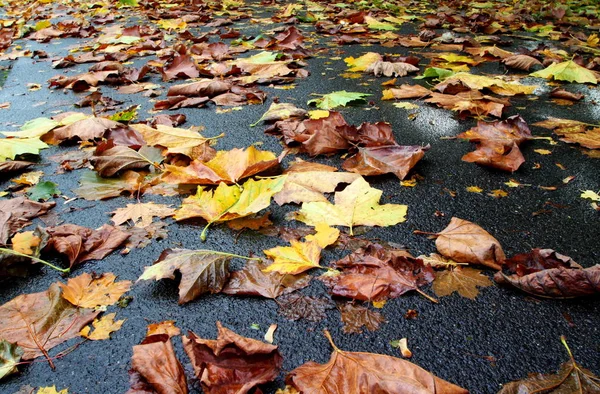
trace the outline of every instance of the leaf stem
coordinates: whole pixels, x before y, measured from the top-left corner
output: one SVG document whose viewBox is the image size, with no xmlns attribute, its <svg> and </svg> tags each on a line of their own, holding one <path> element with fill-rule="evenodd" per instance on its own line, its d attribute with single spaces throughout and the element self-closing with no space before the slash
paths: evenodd
<svg viewBox="0 0 600 394">
<path fill-rule="evenodd" d="M 334 342 L 330 333 L 327 329 L 324 329 L 323 331 L 324 335 L 328 340 L 335 351 L 343 353 L 336 345 Z"/>
<path fill-rule="evenodd" d="M 0 248 L 0 253 L 5 253 L 14 255 L 31 259 L 32 260 L 43 264 L 62 273 L 70 273 L 70 268 L 66 268 L 64 269 L 56 266 L 46 261 L 33 256 L 28 255 L 17 252 L 11 249 L 4 248 Z"/>
<path fill-rule="evenodd" d="M 439 301 L 433 297 L 427 294 L 420 290 L 421 289 L 416 288 L 415 291 L 430 301 L 437 304 L 439 303 Z"/>
<path fill-rule="evenodd" d="M 415 230 L 414 229 L 413 234 L 426 235 L 436 236 L 439 234 L 437 233 L 427 232 L 419 230 Z"/>
</svg>

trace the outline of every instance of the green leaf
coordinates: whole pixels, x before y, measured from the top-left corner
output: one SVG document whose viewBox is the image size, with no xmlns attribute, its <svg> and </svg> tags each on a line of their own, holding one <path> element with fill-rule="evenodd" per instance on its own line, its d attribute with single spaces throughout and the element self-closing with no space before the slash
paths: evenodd
<svg viewBox="0 0 600 394">
<path fill-rule="evenodd" d="M 451 76 L 455 73 L 454 72 L 450 70 L 436 67 L 430 67 L 426 69 L 425 70 L 423 74 L 423 75 L 415 77 L 414 79 L 437 78 L 441 80 L 442 80 Z"/>
<path fill-rule="evenodd" d="M 263 114 L 261 118 L 254 123 L 249 126 L 254 127 L 262 121 L 267 121 L 282 120 L 287 119 L 291 117 L 297 117 L 304 116 L 307 112 L 305 110 L 298 108 L 292 104 L 286 103 L 272 103 L 268 110 Z"/>
<path fill-rule="evenodd" d="M 56 195 L 60 195 L 62 193 L 58 189 L 57 184 L 49 181 L 45 181 L 39 183 L 30 189 L 29 190 L 29 198 L 34 201 L 44 200 L 44 201 L 49 199 Z"/>
<path fill-rule="evenodd" d="M 0 161 L 5 161 L 8 159 L 14 160 L 16 156 L 23 154 L 33 154 L 38 155 L 40 150 L 48 147 L 48 145 L 37 138 L 5 138 L 0 140 Z"/>
<path fill-rule="evenodd" d="M 48 118 L 41 117 L 30 120 L 23 125 L 20 129 L 20 131 L 12 132 L 2 132 L 2 134 L 8 137 L 31 138 L 38 138 L 43 135 L 60 125 L 60 123 Z"/>
<path fill-rule="evenodd" d="M 10 374 L 18 372 L 17 366 L 24 352 L 22 348 L 15 344 L 9 342 L 3 339 L 0 343 L 0 379 Z"/>
<path fill-rule="evenodd" d="M 320 98 L 313 99 L 308 101 L 307 104 L 311 105 L 312 104 L 316 105 L 319 109 L 329 110 L 339 106 L 345 106 L 349 103 L 355 101 L 366 101 L 365 97 L 371 96 L 369 94 L 354 92 L 348 92 L 344 90 L 342 91 L 337 91 L 324 95 Z"/>
<path fill-rule="evenodd" d="M 530 76 L 563 81 L 582 83 L 589 83 L 596 84 L 598 81 L 594 73 L 586 68 L 579 65 L 571 60 L 559 63 L 555 63 L 542 70 L 530 74 Z"/>
<path fill-rule="evenodd" d="M 110 116 L 109 119 L 113 120 L 114 121 L 127 123 L 137 118 L 138 114 L 139 105 L 136 105 L 131 107 L 126 110 L 118 112 Z"/>
<path fill-rule="evenodd" d="M 136 0 L 119 0 L 118 3 L 119 7 L 137 7 L 138 5 L 138 1 Z"/>
<path fill-rule="evenodd" d="M 396 26 L 390 23 L 384 22 L 382 22 L 374 18 L 366 15 L 364 19 L 369 29 L 378 30 L 383 30 L 388 31 L 397 30 Z"/>
<path fill-rule="evenodd" d="M 263 51 L 255 55 L 245 58 L 240 58 L 239 60 L 245 63 L 258 64 L 263 64 L 270 63 L 276 61 L 278 54 L 274 52 Z"/>
</svg>

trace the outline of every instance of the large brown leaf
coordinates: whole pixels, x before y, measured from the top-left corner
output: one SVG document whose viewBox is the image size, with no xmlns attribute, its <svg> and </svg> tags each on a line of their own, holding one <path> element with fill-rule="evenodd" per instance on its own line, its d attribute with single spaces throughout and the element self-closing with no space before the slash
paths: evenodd
<svg viewBox="0 0 600 394">
<path fill-rule="evenodd" d="M 274 380 L 279 373 L 283 360 L 277 346 L 264 343 L 260 341 L 241 336 L 223 326 L 217 321 L 218 335 L 217 340 L 200 339 L 194 332 L 189 332 L 187 337 L 182 338 L 184 348 L 192 362 L 196 376 L 202 384 L 204 392 L 208 394 L 245 394 L 258 385 Z"/>
<path fill-rule="evenodd" d="M 462 157 L 462 161 L 475 163 L 484 166 L 496 168 L 505 171 L 515 172 L 526 161 L 516 143 L 508 146 L 484 142 L 485 143 L 478 144 L 476 150 L 468 153 Z"/>
<path fill-rule="evenodd" d="M 209 250 L 166 249 L 161 254 L 158 260 L 151 267 L 145 267 L 144 272 L 138 280 L 146 280 L 175 279 L 175 271 L 179 271 L 181 275 L 181 281 L 179 285 L 179 305 L 188 302 L 207 292 L 216 293 L 221 291 L 229 275 L 229 262 L 231 258 L 240 256 Z"/>
<path fill-rule="evenodd" d="M 115 121 L 106 118 L 92 117 L 91 118 L 87 118 L 62 127 L 56 128 L 50 132 L 51 136 L 48 137 L 48 142 L 61 142 L 77 138 L 83 141 L 93 140 L 101 138 L 110 130 L 122 128 L 127 128 L 127 126 Z"/>
<path fill-rule="evenodd" d="M 123 244 L 130 236 L 130 235 L 110 225 L 106 224 L 95 230 L 72 224 L 67 224 L 48 228 L 46 230 L 50 237 L 45 250 L 53 250 L 67 256 L 71 267 L 89 260 L 98 260 L 102 259 Z"/>
<path fill-rule="evenodd" d="M 183 367 L 176 356 L 169 335 L 163 334 L 158 334 L 146 337 L 141 344 L 133 347 L 132 366 L 133 372 L 139 374 L 138 380 L 126 394 L 135 394 L 148 393 L 143 389 L 151 389 L 158 394 L 188 394 L 187 383 Z"/>
<path fill-rule="evenodd" d="M 137 151 L 126 146 L 116 145 L 111 141 L 99 145 L 90 161 L 100 176 L 105 177 L 111 177 L 123 170 L 143 169 L 151 166 L 155 166 L 162 162 L 161 149 L 149 147 L 145 147 Z"/>
<path fill-rule="evenodd" d="M 269 265 L 262 262 L 252 261 L 248 261 L 243 269 L 232 273 L 228 282 L 222 292 L 226 294 L 237 295 L 241 295 L 260 296 L 268 298 L 275 298 L 283 294 L 286 294 L 305 287 L 308 285 L 312 277 L 306 274 L 295 275 L 283 274 L 276 272 L 263 272 Z"/>
<path fill-rule="evenodd" d="M 210 79 L 204 79 L 199 81 L 190 83 L 171 86 L 168 91 L 167 96 L 176 96 L 199 97 L 213 97 L 227 92 L 231 89 L 231 84 L 225 81 Z"/>
<path fill-rule="evenodd" d="M 31 219 L 35 218 L 44 214 L 57 204 L 54 202 L 41 203 L 30 200 L 24 197 L 19 197 L 5 200 L 0 200 L 0 245 L 5 245 L 12 235 L 19 230 L 31 224 Z"/>
<path fill-rule="evenodd" d="M 341 319 L 344 325 L 343 328 L 344 333 L 362 333 L 364 327 L 370 331 L 374 331 L 378 330 L 381 323 L 385 321 L 384 317 L 379 312 L 371 311 L 367 307 L 350 303 L 345 303 L 338 305 L 341 315 Z"/>
<path fill-rule="evenodd" d="M 365 301 L 377 301 L 389 298 L 396 298 L 409 291 L 414 290 L 418 291 L 419 287 L 433 280 L 433 272 L 430 266 L 424 266 L 422 260 L 413 258 L 407 251 L 396 249 L 386 248 L 378 244 L 371 244 L 366 247 L 358 249 L 350 255 L 331 264 L 335 268 L 342 271 L 339 275 L 326 277 L 322 280 L 331 288 L 330 292 L 335 296 L 350 298 Z"/>
<path fill-rule="evenodd" d="M 559 298 L 568 298 L 593 295 L 600 293 L 600 264 L 585 269 L 568 257 L 549 249 L 533 249 L 531 252 L 517 255 L 505 261 L 504 265 L 507 269 L 507 273 L 499 272 L 493 277 L 497 283 L 509 284 L 525 292 L 542 297 Z"/>
<path fill-rule="evenodd" d="M 8 302 L 0 307 L 0 337 L 10 342 L 15 343 L 24 349 L 23 359 L 32 359 L 43 355 L 48 356 L 48 350 L 70 339 L 79 336 L 79 331 L 96 317 L 101 312 L 90 309 L 77 308 L 61 296 L 61 289 L 55 282 L 45 292 L 21 295 Z"/>
<path fill-rule="evenodd" d="M 491 235 L 481 227 L 471 222 L 459 218 L 453 217 L 447 227 L 441 232 L 436 234 L 436 247 L 439 253 L 457 262 L 475 264 L 481 264 L 497 270 L 501 269 L 501 264 L 505 259 L 505 255 L 499 242 Z"/>
<path fill-rule="evenodd" d="M 389 145 L 373 147 L 360 148 L 357 154 L 345 160 L 343 164 L 343 168 L 348 171 L 354 172 L 365 176 L 380 175 L 388 173 L 394 173 L 401 181 L 405 178 L 411 169 L 424 156 L 425 151 L 429 149 L 429 145 L 424 147 L 420 146 L 410 146 Z"/>
<path fill-rule="evenodd" d="M 325 332 L 334 349 L 330 359 L 326 364 L 321 364 L 311 361 L 306 363 L 290 372 L 286 378 L 286 382 L 302 393 L 321 394 L 379 393 L 395 394 L 402 393 L 427 394 L 468 394 L 467 390 L 436 377 L 431 373 L 408 361 L 385 355 L 360 352 L 349 352 L 340 350 L 334 345 L 329 333 Z"/>
<path fill-rule="evenodd" d="M 16 172 L 21 170 L 26 169 L 36 164 L 32 162 L 22 161 L 17 161 L 19 160 L 15 161 L 6 161 L 0 162 L 0 174 L 6 174 L 12 172 Z"/>
<path fill-rule="evenodd" d="M 470 267 L 463 267 L 457 266 L 442 271 L 436 272 L 436 277 L 433 283 L 432 289 L 438 297 L 449 296 L 456 291 L 460 296 L 471 299 L 475 299 L 479 292 L 478 287 L 487 287 L 493 285 L 488 277 L 481 274 L 481 271 Z"/>
</svg>

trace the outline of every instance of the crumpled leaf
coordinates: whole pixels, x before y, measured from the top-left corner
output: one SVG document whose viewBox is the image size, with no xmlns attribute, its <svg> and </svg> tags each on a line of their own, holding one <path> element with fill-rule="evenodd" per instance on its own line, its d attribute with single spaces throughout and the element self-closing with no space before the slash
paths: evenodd
<svg viewBox="0 0 600 394">
<path fill-rule="evenodd" d="M 501 284 L 509 284 L 523 291 L 540 297 L 559 298 L 568 298 L 594 295 L 600 293 L 600 264 L 588 268 L 584 268 L 575 262 L 569 257 L 558 253 L 550 249 L 536 249 L 530 252 L 517 255 L 505 261 L 504 265 L 507 273 L 501 271 L 495 274 L 494 280 Z"/>
<path fill-rule="evenodd" d="M 88 308 L 96 308 L 115 304 L 123 294 L 130 290 L 131 285 L 131 281 L 123 281 L 115 282 L 116 278 L 114 274 L 109 272 L 93 278 L 89 273 L 84 273 L 74 278 L 70 278 L 66 284 L 62 283 L 57 284 L 62 288 L 62 297 L 74 305 L 79 307 Z"/>
<path fill-rule="evenodd" d="M 296 117 L 300 118 L 306 115 L 307 111 L 303 109 L 299 108 L 292 104 L 286 103 L 277 103 L 273 102 L 269 108 L 261 117 L 258 121 L 250 125 L 250 127 L 254 127 L 262 121 L 265 122 L 269 122 L 279 120 L 284 120 L 289 118 Z"/>
<path fill-rule="evenodd" d="M 172 127 L 160 124 L 156 124 L 156 128 L 143 124 L 132 124 L 130 127 L 141 134 L 148 145 L 153 146 L 158 146 L 166 148 L 164 154 L 182 154 L 194 159 L 201 159 L 206 157 L 207 151 L 212 149 L 209 145 L 210 139 L 204 137 L 196 131 Z"/>
<path fill-rule="evenodd" d="M 92 323 L 94 329 L 90 334 L 90 326 L 86 326 L 80 331 L 80 335 L 85 338 L 91 340 L 106 340 L 110 339 L 110 334 L 120 329 L 125 320 L 121 320 L 115 321 L 116 313 L 110 313 L 105 315 L 104 315 L 99 319 L 95 319 Z"/>
<path fill-rule="evenodd" d="M 190 184 L 215 185 L 224 182 L 228 184 L 236 183 L 240 180 L 261 173 L 272 172 L 278 168 L 279 162 L 276 156 L 273 152 L 260 150 L 251 146 L 245 149 L 241 149 L 235 148 L 228 151 L 218 151 L 215 156 L 210 161 L 204 162 L 196 160 L 185 167 L 166 165 L 166 172 L 162 179 L 167 182 L 179 184 L 184 183 Z"/>
<path fill-rule="evenodd" d="M 502 59 L 502 63 L 509 67 L 518 69 L 528 71 L 534 66 L 542 66 L 541 62 L 535 58 L 531 56 L 520 54 L 516 54 L 518 55 L 513 55 Z"/>
<path fill-rule="evenodd" d="M 278 312 L 287 319 L 294 320 L 305 319 L 312 322 L 317 322 L 326 318 L 326 310 L 335 308 L 335 304 L 328 298 L 316 297 L 307 296 L 298 292 L 294 292 L 294 293 L 283 295 L 276 300 L 279 307 Z"/>
<path fill-rule="evenodd" d="M 365 71 L 376 62 L 384 60 L 380 54 L 373 52 L 368 52 L 358 58 L 350 57 L 345 58 L 344 61 L 348 67 L 348 71 L 353 72 L 360 72 Z"/>
<path fill-rule="evenodd" d="M 38 155 L 40 150 L 49 147 L 46 143 L 42 142 L 39 138 L 0 138 L 0 162 L 6 161 L 7 159 L 14 160 L 17 155 L 29 154 Z"/>
<path fill-rule="evenodd" d="M 154 335 L 162 335 L 160 334 L 168 335 L 169 339 L 171 337 L 180 335 L 181 331 L 175 324 L 175 320 L 167 320 L 162 322 L 149 324 L 147 328 L 147 337 Z"/>
<path fill-rule="evenodd" d="M 418 99 L 430 96 L 432 92 L 428 89 L 420 85 L 412 85 L 404 84 L 397 88 L 384 89 L 382 97 L 382 100 L 403 99 L 408 99 L 413 98 Z"/>
<path fill-rule="evenodd" d="M 76 138 L 83 141 L 99 139 L 105 136 L 110 130 L 123 129 L 127 129 L 127 126 L 118 122 L 106 118 L 96 117 L 92 117 L 88 118 L 85 118 L 61 127 L 55 128 L 49 133 L 50 137 L 44 139 L 44 141 L 57 142 L 61 142 L 71 140 Z"/>
<path fill-rule="evenodd" d="M 228 253 L 209 250 L 165 249 L 151 267 L 144 267 L 144 272 L 137 281 L 146 280 L 175 279 L 175 271 L 180 271 L 181 279 L 179 286 L 179 304 L 187 303 L 208 292 L 217 293 L 222 290 L 229 276 L 229 261 L 233 258 L 248 259 L 245 257 Z"/>
<path fill-rule="evenodd" d="M 135 383 L 127 393 L 134 394 L 146 393 L 151 390 L 157 394 L 187 394 L 188 392 L 186 376 L 183 367 L 177 358 L 169 336 L 165 334 L 158 334 L 156 335 L 149 335 L 143 340 L 141 344 L 133 347 L 132 366 L 132 370 L 129 374 L 139 375 L 132 379 Z"/>
<path fill-rule="evenodd" d="M 7 341 L 3 339 L 0 342 L 0 380 L 9 375 L 18 372 L 17 367 L 23 355 L 24 350 L 16 344 Z"/>
<path fill-rule="evenodd" d="M 156 204 L 152 202 L 146 203 L 129 204 L 124 208 L 120 208 L 110 213 L 113 214 L 112 220 L 115 225 L 120 225 L 130 220 L 133 222 L 135 227 L 146 227 L 150 225 L 154 217 L 163 218 L 173 216 L 176 210 L 164 204 Z"/>
<path fill-rule="evenodd" d="M 436 247 L 439 253 L 457 262 L 473 264 L 481 264 L 497 270 L 501 270 L 501 264 L 505 259 L 505 255 L 499 242 L 485 230 L 479 226 L 469 221 L 453 217 L 447 227 L 440 232 L 434 235 L 436 238 Z"/>
<path fill-rule="evenodd" d="M 122 171 L 137 169 L 142 169 L 160 164 L 162 161 L 161 151 L 157 148 L 147 147 L 143 147 L 138 151 L 126 146 L 118 145 L 111 142 L 100 144 L 91 158 L 90 161 L 100 176 L 105 177 L 111 177 Z"/>
<path fill-rule="evenodd" d="M 408 252 L 398 249 L 386 248 L 378 244 L 370 244 L 364 248 L 360 248 L 344 258 L 333 263 L 331 267 L 342 271 L 339 275 L 324 277 L 320 277 L 330 289 L 330 293 L 335 296 L 364 301 L 379 301 L 391 298 L 396 298 L 409 291 L 417 289 L 433 280 L 433 272 L 431 267 L 424 265 L 422 261 L 411 256 Z"/>
<path fill-rule="evenodd" d="M 462 297 L 471 299 L 475 299 L 479 292 L 478 287 L 487 287 L 493 285 L 488 277 L 481 274 L 480 270 L 469 267 L 463 267 L 457 266 L 446 270 L 436 272 L 432 288 L 435 294 L 439 297 L 449 296 L 456 291 Z"/>
<path fill-rule="evenodd" d="M 304 364 L 290 372 L 286 377 L 286 383 L 303 393 L 326 394 L 368 393 L 373 392 L 392 393 L 453 394 L 467 394 L 469 391 L 436 377 L 431 373 L 408 361 L 385 355 L 371 353 L 342 351 L 336 347 L 328 331 L 324 331 L 334 350 L 330 359 L 326 364 L 321 364 L 311 361 Z"/>
<path fill-rule="evenodd" d="M 336 168 L 317 163 L 305 162 L 299 162 L 294 164 L 283 173 L 288 175 L 281 191 L 274 195 L 274 200 L 277 204 L 281 205 L 292 202 L 297 203 L 319 201 L 325 202 L 328 199 L 323 194 L 334 192 L 337 186 L 341 183 L 351 183 L 361 176 L 355 173 L 337 172 Z"/>
<path fill-rule="evenodd" d="M 312 277 L 306 274 L 293 275 L 276 272 L 264 272 L 268 265 L 267 263 L 255 261 L 248 261 L 243 269 L 232 273 L 230 278 L 222 292 L 226 294 L 235 295 L 261 296 L 267 298 L 275 298 L 283 294 L 287 294 L 299 289 L 307 287 Z"/>
<path fill-rule="evenodd" d="M 47 213 L 49 209 L 53 208 L 56 204 L 55 202 L 39 203 L 28 199 L 24 197 L 18 197 L 5 200 L 0 200 L 0 244 L 5 245 L 10 237 L 19 230 L 31 224 L 31 219 L 38 217 Z"/>
<path fill-rule="evenodd" d="M 531 76 L 536 77 L 564 81 L 582 83 L 589 83 L 596 84 L 598 81 L 596 75 L 591 70 L 579 65 L 572 60 L 568 60 L 560 63 L 555 63 L 549 66 L 544 69 L 530 74 Z"/>
<path fill-rule="evenodd" d="M 10 160 L 12 161 L 0 161 L 0 174 L 7 174 L 13 172 L 17 172 L 28 168 L 36 164 L 35 163 L 26 161 Z"/>
<path fill-rule="evenodd" d="M 342 191 L 335 193 L 335 205 L 327 202 L 322 201 L 303 203 L 300 211 L 294 213 L 292 217 L 309 225 L 314 226 L 319 223 L 324 222 L 331 226 L 336 225 L 349 227 L 352 236 L 353 227 L 358 225 L 373 226 L 389 226 L 406 221 L 407 205 L 391 204 L 380 205 L 379 201 L 383 192 L 373 188 L 361 177 L 354 181 Z"/>
<path fill-rule="evenodd" d="M 50 237 L 44 250 L 53 250 L 67 256 L 71 267 L 89 260 L 101 260 L 120 246 L 131 236 L 115 227 L 106 224 L 95 230 L 72 224 L 66 224 L 60 226 L 45 228 Z"/>
<path fill-rule="evenodd" d="M 272 381 L 278 376 L 283 360 L 277 346 L 269 344 L 253 339 L 243 337 L 222 326 L 220 322 L 217 322 L 218 334 L 217 340 L 202 339 L 190 331 L 187 337 L 182 338 L 184 348 L 192 362 L 196 377 L 200 380 L 204 392 L 208 394 L 227 393 L 246 394 L 258 385 Z"/>
<path fill-rule="evenodd" d="M 419 68 L 409 63 L 401 62 L 394 62 L 376 61 L 368 66 L 365 71 L 368 73 L 372 73 L 378 77 L 382 75 L 389 77 L 403 77 L 410 73 L 419 71 Z"/>
<path fill-rule="evenodd" d="M 370 331 L 374 331 L 378 330 L 381 323 L 385 322 L 385 318 L 378 312 L 369 310 L 368 308 L 360 305 L 355 305 L 351 303 L 338 304 L 338 309 L 340 310 L 342 323 L 344 324 L 343 329 L 343 333 L 353 333 L 357 334 L 362 333 L 364 327 Z"/>
<path fill-rule="evenodd" d="M 342 91 L 337 91 L 327 94 L 322 95 L 322 97 L 310 100 L 306 103 L 310 105 L 313 104 L 318 108 L 325 110 L 329 110 L 341 106 L 345 106 L 351 102 L 362 101 L 366 101 L 365 98 L 371 95 L 357 92 L 348 92 L 344 90 Z"/>
<path fill-rule="evenodd" d="M 498 394 L 523 394 L 546 393 L 582 393 L 591 394 L 600 393 L 600 378 L 594 375 L 592 371 L 586 369 L 576 362 L 568 346 L 564 337 L 561 337 L 561 341 L 566 348 L 570 358 L 570 360 L 562 364 L 556 374 L 542 374 L 540 373 L 532 374 L 526 379 L 505 384 Z"/>
<path fill-rule="evenodd" d="M 61 290 L 57 283 L 53 283 L 47 291 L 37 293 L 21 295 L 13 299 L 0 307 L 0 313 L 3 317 L 0 321 L 0 338 L 16 344 L 24 349 L 23 360 L 29 360 L 43 355 L 47 356 L 47 351 L 56 346 L 70 339 L 78 336 L 80 330 L 91 321 L 100 313 L 90 309 L 77 308 L 61 297 Z"/>
<path fill-rule="evenodd" d="M 382 146 L 359 148 L 357 154 L 345 160 L 342 166 L 344 170 L 354 172 L 364 176 L 382 175 L 388 173 L 394 173 L 401 181 L 405 178 L 418 161 L 420 161 L 430 146 L 410 146 L 389 145 Z"/>
<path fill-rule="evenodd" d="M 513 143 L 510 145 L 500 145 L 487 142 L 482 142 L 484 143 L 478 144 L 476 150 L 468 153 L 463 156 L 461 160 L 466 162 L 470 162 L 485 166 L 496 168 L 505 171 L 515 172 L 525 161 L 525 160 L 517 144 Z"/>
<path fill-rule="evenodd" d="M 271 197 L 282 189 L 286 176 L 282 176 L 270 179 L 262 179 L 257 181 L 250 179 L 243 184 L 241 188 L 237 185 L 228 186 L 222 182 L 215 190 L 209 191 L 199 186 L 196 194 L 183 200 L 181 207 L 174 216 L 177 221 L 191 218 L 200 217 L 208 222 L 201 235 L 202 240 L 206 240 L 206 231 L 211 224 L 235 219 L 256 213 L 270 205 Z"/>
</svg>

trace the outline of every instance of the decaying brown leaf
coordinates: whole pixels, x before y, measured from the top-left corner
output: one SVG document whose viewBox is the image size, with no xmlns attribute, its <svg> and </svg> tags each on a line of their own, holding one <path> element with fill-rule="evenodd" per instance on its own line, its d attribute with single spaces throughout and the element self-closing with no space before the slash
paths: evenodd
<svg viewBox="0 0 600 394">
<path fill-rule="evenodd" d="M 410 146 L 389 145 L 383 146 L 359 148 L 358 153 L 344 161 L 343 166 L 344 170 L 354 172 L 366 176 L 379 175 L 389 173 L 393 173 L 401 180 L 405 179 L 409 172 L 421 159 L 430 146 Z"/>
<path fill-rule="evenodd" d="M 460 296 L 471 299 L 475 299 L 479 292 L 478 287 L 487 287 L 493 285 L 489 278 L 481 274 L 481 271 L 473 268 L 456 266 L 447 270 L 436 272 L 432 288 L 435 294 L 439 297 L 449 296 L 456 291 Z"/>
<path fill-rule="evenodd" d="M 254 339 L 243 337 L 222 326 L 220 322 L 217 322 L 218 334 L 217 340 L 202 339 L 190 331 L 187 336 L 182 338 L 184 348 L 192 362 L 195 374 L 202 384 L 203 390 L 208 394 L 233 393 L 244 394 L 249 392 L 258 385 L 269 382 L 275 379 L 279 373 L 283 360 L 277 346 L 265 343 Z"/>
<path fill-rule="evenodd" d="M 131 281 L 125 281 L 115 282 L 116 276 L 112 273 L 105 273 L 97 277 L 92 277 L 89 273 L 84 273 L 74 278 L 70 278 L 66 284 L 58 283 L 62 290 L 62 297 L 72 303 L 73 305 L 85 308 L 96 308 L 115 304 L 123 294 L 130 290 L 131 285 Z"/>
<path fill-rule="evenodd" d="M 44 215 L 50 209 L 57 204 L 54 202 L 41 203 L 32 201 L 24 197 L 18 197 L 5 200 L 0 200 L 0 245 L 5 245 L 15 232 L 31 224 L 31 219 Z"/>
<path fill-rule="evenodd" d="M 152 202 L 146 203 L 129 204 L 124 208 L 120 208 L 112 212 L 113 215 L 112 220 L 115 225 L 120 225 L 130 220 L 131 220 L 135 227 L 146 227 L 150 225 L 154 217 L 163 218 L 173 216 L 176 210 L 164 204 L 156 204 Z"/>
<path fill-rule="evenodd" d="M 370 331 L 374 331 L 378 330 L 381 323 L 385 321 L 384 317 L 378 312 L 369 310 L 367 307 L 350 303 L 338 304 L 338 309 L 340 310 L 342 323 L 344 324 L 343 329 L 344 333 L 362 333 L 363 327 Z"/>
<path fill-rule="evenodd" d="M 278 311 L 281 315 L 290 320 L 294 320 L 305 319 L 309 321 L 316 322 L 323 320 L 326 316 L 326 310 L 335 308 L 335 304 L 329 299 L 325 298 L 313 297 L 304 295 L 298 292 L 295 292 L 290 294 L 284 295 L 278 298 L 277 301 L 279 307 Z"/>
</svg>

